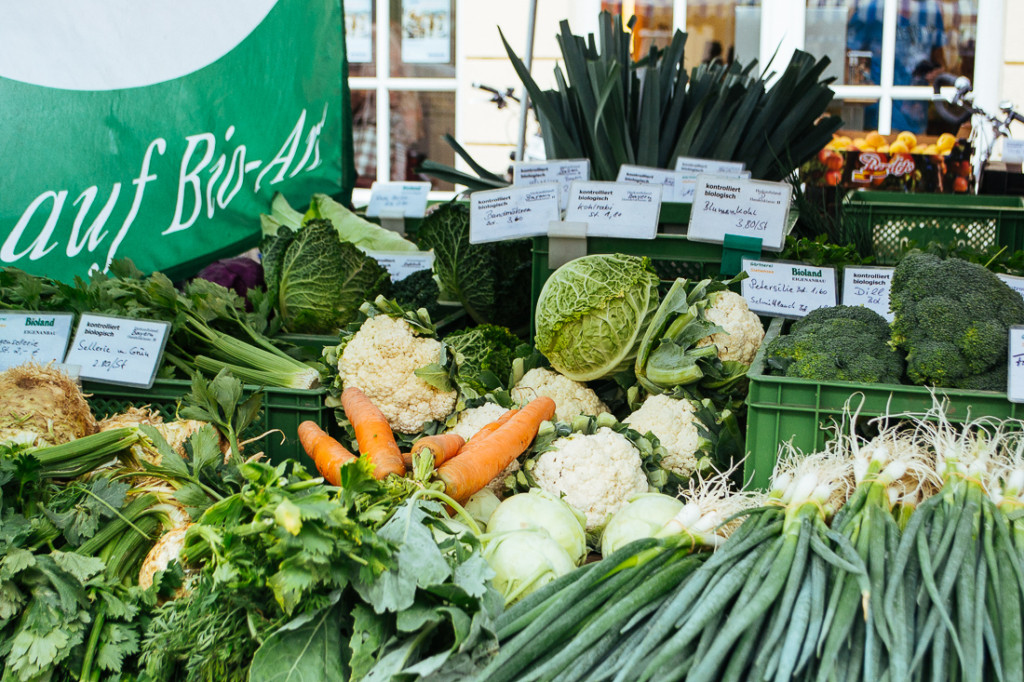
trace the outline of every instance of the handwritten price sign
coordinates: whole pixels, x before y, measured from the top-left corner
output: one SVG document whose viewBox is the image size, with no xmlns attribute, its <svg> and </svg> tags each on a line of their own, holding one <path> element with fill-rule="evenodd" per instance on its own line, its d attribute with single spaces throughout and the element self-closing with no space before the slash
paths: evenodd
<svg viewBox="0 0 1024 682">
<path fill-rule="evenodd" d="M 751 310 L 760 314 L 781 317 L 800 318 L 819 308 L 834 307 L 837 303 L 836 271 L 832 268 L 802 264 L 771 262 L 743 259 L 742 264 L 749 277 L 742 282 L 742 295 L 746 299 Z"/>
<path fill-rule="evenodd" d="M 782 250 L 793 189 L 789 184 L 707 175 L 700 175 L 697 179 L 688 232 L 689 240 L 722 243 L 726 234 L 761 239 L 763 249 L 777 251 Z"/>
<path fill-rule="evenodd" d="M 655 239 L 662 200 L 662 185 L 640 185 L 624 183 L 591 181 L 572 183 L 565 221 L 587 223 L 587 236 L 641 239 Z"/>
<path fill-rule="evenodd" d="M 170 327 L 168 322 L 131 319 L 108 316 L 83 314 L 81 318 L 65 362 L 81 366 L 80 378 L 99 382 L 145 388 L 152 387 Z"/>
</svg>

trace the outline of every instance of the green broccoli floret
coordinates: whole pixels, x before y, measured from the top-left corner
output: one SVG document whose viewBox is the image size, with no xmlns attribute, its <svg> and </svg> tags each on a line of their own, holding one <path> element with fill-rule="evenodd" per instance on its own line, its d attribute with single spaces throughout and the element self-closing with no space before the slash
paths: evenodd
<svg viewBox="0 0 1024 682">
<path fill-rule="evenodd" d="M 774 339 L 766 349 L 767 363 L 787 376 L 818 380 L 838 380 L 862 383 L 899 383 L 904 372 L 902 356 L 888 345 L 889 330 L 884 318 L 864 307 L 839 306 L 815 311 L 792 326 L 789 334 Z"/>
<path fill-rule="evenodd" d="M 412 273 L 404 278 L 393 283 L 391 289 L 391 297 L 407 310 L 416 310 L 420 308 L 425 308 L 430 316 L 432 321 L 436 322 L 442 314 L 442 307 L 438 302 L 440 292 L 437 284 L 430 269 L 424 269 Z"/>
<path fill-rule="evenodd" d="M 1008 327 L 1024 323 L 1024 299 L 985 267 L 955 258 L 944 260 L 932 254 L 912 253 L 901 260 L 894 272 L 890 293 L 890 307 L 893 312 L 892 343 L 906 352 L 907 374 L 911 382 L 936 386 L 988 390 L 1005 390 Z"/>
<path fill-rule="evenodd" d="M 483 324 L 477 326 L 452 332 L 442 339 L 456 352 L 458 374 L 460 381 L 481 392 L 506 386 L 512 370 L 512 363 L 522 342 L 507 328 L 490 324 Z"/>
</svg>

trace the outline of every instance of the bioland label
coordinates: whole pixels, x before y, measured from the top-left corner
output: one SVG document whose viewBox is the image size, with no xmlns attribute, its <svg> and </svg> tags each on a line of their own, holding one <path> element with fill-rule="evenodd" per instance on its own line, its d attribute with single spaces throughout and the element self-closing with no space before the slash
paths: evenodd
<svg viewBox="0 0 1024 682">
<path fill-rule="evenodd" d="M 846 266 L 843 271 L 842 305 L 854 306 L 859 305 L 867 307 L 876 312 L 889 322 L 893 321 L 893 316 L 889 309 L 889 295 L 894 268 L 888 267 L 862 267 Z"/>
<path fill-rule="evenodd" d="M 6 4 L 0 11 L 1 32 L 20 36 L 6 45 L 0 64 L 0 98 L 6 111 L 0 137 L 4 161 L 4 182 L 0 202 L 0 263 L 63 280 L 107 269 L 114 258 L 130 257 L 143 272 L 161 270 L 173 278 L 188 276 L 218 257 L 235 255 L 260 242 L 259 214 L 268 212 L 273 194 L 281 191 L 295 205 L 306 203 L 315 192 L 344 196 L 353 183 L 350 116 L 344 82 L 345 54 L 340 3 L 326 0 L 201 2 L 197 0 L 147 3 L 44 1 Z M 295 81 L 295 73 L 303 74 L 301 87 L 282 87 Z M 46 8 L 45 21 L 35 19 L 36 6 Z M 60 71 L 73 64 L 74 78 Z"/>
<path fill-rule="evenodd" d="M 153 384 L 170 328 L 169 322 L 132 319 L 83 313 L 64 363 L 81 366 L 80 378 L 99 382 L 130 386 L 149 389 Z"/>
<path fill-rule="evenodd" d="M 657 233 L 662 197 L 662 185 L 638 185 L 613 182 L 592 181 L 572 183 L 570 195 L 565 221 L 587 223 L 587 236 L 641 239 L 654 239 Z"/>
<path fill-rule="evenodd" d="M 431 184 L 427 182 L 374 182 L 371 189 L 371 197 L 365 213 L 369 217 L 391 217 L 422 218 L 425 213 Z"/>
<path fill-rule="evenodd" d="M 758 238 L 762 241 L 762 249 L 778 251 L 782 250 L 793 189 L 790 184 L 744 179 L 735 179 L 706 175 L 697 177 L 696 188 L 687 235 L 689 240 L 722 243 L 726 234 Z"/>
<path fill-rule="evenodd" d="M 494 190 L 474 192 L 471 196 L 470 213 L 470 243 L 474 244 L 546 235 L 551 221 L 558 221 L 560 216 L 559 199 L 559 187 L 557 183 L 548 183 L 539 185 L 522 187 L 512 187 Z"/>
<path fill-rule="evenodd" d="M 568 201 L 569 189 L 572 182 L 589 180 L 590 168 L 590 159 L 572 159 L 541 162 L 514 162 L 513 167 L 513 184 L 519 186 L 527 186 L 554 182 L 558 183 L 560 191 L 560 208 L 565 211 Z"/>
<path fill-rule="evenodd" d="M 835 269 L 801 264 L 742 259 L 743 269 L 749 276 L 741 282 L 743 296 L 752 311 L 765 315 L 792 318 L 802 318 L 815 309 L 837 305 L 837 286 Z"/>
<path fill-rule="evenodd" d="M 0 371 L 31 361 L 43 364 L 63 361 L 71 332 L 73 317 L 72 313 L 16 313 L 0 312 Z"/>
</svg>

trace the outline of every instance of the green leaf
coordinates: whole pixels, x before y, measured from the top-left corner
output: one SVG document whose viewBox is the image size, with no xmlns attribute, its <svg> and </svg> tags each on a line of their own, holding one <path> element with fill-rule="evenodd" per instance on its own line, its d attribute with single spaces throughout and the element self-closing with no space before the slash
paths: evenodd
<svg viewBox="0 0 1024 682">
<path fill-rule="evenodd" d="M 51 555 L 54 561 L 59 568 L 75 577 L 80 583 L 85 583 L 105 569 L 106 565 L 103 560 L 97 557 L 84 556 L 80 554 L 57 551 L 53 551 Z"/>
<path fill-rule="evenodd" d="M 282 626 L 265 640 L 254 655 L 248 678 L 249 682 L 344 682 L 349 676 L 342 654 L 341 628 L 342 612 L 338 604 L 340 593 L 336 592 L 331 595 L 329 607 L 299 616 Z"/>
<path fill-rule="evenodd" d="M 160 433 L 152 426 L 148 424 L 140 424 L 139 428 L 155 445 L 161 457 L 160 468 L 167 470 L 176 476 L 183 478 L 188 478 L 191 474 L 189 468 L 182 457 L 171 447 Z"/>
<path fill-rule="evenodd" d="M 347 645 L 351 652 L 351 664 L 352 679 L 361 679 L 366 675 L 376 662 L 377 655 L 391 634 L 390 617 L 382 616 L 374 613 L 372 609 L 361 603 L 357 603 L 352 610 L 352 634 Z"/>
<path fill-rule="evenodd" d="M 466 560 L 456 565 L 453 578 L 453 582 L 470 596 L 479 598 L 485 595 L 489 588 L 489 584 L 494 575 L 494 571 L 483 557 L 479 553 L 475 553 Z"/>
<path fill-rule="evenodd" d="M 131 626 L 119 623 L 107 623 L 103 628 L 95 660 L 95 664 L 101 669 L 111 672 L 120 672 L 124 664 L 124 659 L 138 651 L 139 647 L 138 635 Z"/>
<path fill-rule="evenodd" d="M 192 456 L 193 470 L 197 473 L 211 467 L 215 467 L 224 460 L 220 447 L 220 438 L 215 428 L 211 424 L 206 424 L 190 435 L 188 442 Z"/>
<path fill-rule="evenodd" d="M 429 385 L 443 392 L 449 392 L 454 390 L 448 371 L 438 363 L 432 363 L 414 370 L 414 374 Z"/>
</svg>

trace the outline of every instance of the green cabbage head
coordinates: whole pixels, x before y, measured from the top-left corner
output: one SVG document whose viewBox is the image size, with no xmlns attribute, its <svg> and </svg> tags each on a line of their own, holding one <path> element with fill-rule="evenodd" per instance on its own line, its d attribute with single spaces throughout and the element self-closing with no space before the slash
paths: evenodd
<svg viewBox="0 0 1024 682">
<path fill-rule="evenodd" d="M 554 272 L 544 285 L 537 303 L 535 319 L 537 348 L 558 372 L 576 381 L 591 381 L 615 374 L 628 368 L 636 357 L 640 341 L 659 304 L 659 279 L 652 267 L 649 259 L 620 254 L 586 256 L 569 262 Z"/>
</svg>

